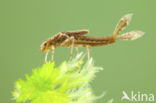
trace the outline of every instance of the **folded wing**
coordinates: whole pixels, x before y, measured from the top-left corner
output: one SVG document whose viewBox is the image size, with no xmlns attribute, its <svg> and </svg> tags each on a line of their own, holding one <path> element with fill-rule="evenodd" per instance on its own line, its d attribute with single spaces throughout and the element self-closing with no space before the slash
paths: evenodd
<svg viewBox="0 0 156 103">
<path fill-rule="evenodd" d="M 83 35 L 87 34 L 89 31 L 87 30 L 76 30 L 78 31 L 73 31 L 61 32 L 62 33 L 67 35 L 70 36 Z"/>
</svg>

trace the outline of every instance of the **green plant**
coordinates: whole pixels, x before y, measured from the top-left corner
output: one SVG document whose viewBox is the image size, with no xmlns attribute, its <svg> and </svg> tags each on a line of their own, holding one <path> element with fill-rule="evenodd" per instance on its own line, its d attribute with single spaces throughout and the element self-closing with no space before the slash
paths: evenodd
<svg viewBox="0 0 156 103">
<path fill-rule="evenodd" d="M 28 73 L 25 77 L 27 78 L 24 80 L 20 79 L 16 81 L 15 85 L 15 89 L 13 93 L 14 99 L 16 99 L 16 102 L 24 102 L 29 100 L 32 103 L 91 103 L 97 98 L 92 91 L 90 83 L 94 78 L 95 77 L 95 73 L 102 69 L 103 68 L 94 66 L 92 58 L 85 63 L 82 62 L 80 58 L 81 58 L 82 53 L 81 53 L 75 57 L 72 61 L 64 61 L 60 66 L 56 67 L 54 61 L 53 63 L 49 62 L 45 64 L 40 68 L 35 69 L 32 71 L 32 75 L 28 75 Z"/>
</svg>

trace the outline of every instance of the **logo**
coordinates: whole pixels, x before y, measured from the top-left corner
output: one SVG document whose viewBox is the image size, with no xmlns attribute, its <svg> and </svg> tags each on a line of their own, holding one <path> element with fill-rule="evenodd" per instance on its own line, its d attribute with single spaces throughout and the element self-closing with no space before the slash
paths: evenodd
<svg viewBox="0 0 156 103">
<path fill-rule="evenodd" d="M 150 94 L 138 92 L 131 91 L 130 94 L 126 93 L 126 91 L 123 91 L 122 93 L 123 95 L 121 99 L 121 101 L 125 100 L 129 101 L 133 101 L 144 102 L 142 101 L 147 102 L 153 102 L 154 100 L 154 94 L 150 93 Z"/>
</svg>

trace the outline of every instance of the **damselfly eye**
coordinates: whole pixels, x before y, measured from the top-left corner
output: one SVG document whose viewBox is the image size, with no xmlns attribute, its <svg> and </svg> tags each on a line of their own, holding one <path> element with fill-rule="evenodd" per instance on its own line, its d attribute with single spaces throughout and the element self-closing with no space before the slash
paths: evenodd
<svg viewBox="0 0 156 103">
<path fill-rule="evenodd" d="M 48 44 L 46 43 L 43 45 L 46 46 Z"/>
</svg>

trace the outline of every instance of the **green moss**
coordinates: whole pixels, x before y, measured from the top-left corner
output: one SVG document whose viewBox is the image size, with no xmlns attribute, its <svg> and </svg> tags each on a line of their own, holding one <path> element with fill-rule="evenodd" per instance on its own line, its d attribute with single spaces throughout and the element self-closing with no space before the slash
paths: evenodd
<svg viewBox="0 0 156 103">
<path fill-rule="evenodd" d="M 33 70 L 31 75 L 26 74 L 28 75 L 25 76 L 25 80 L 20 79 L 16 81 L 15 85 L 15 89 L 13 93 L 14 99 L 16 99 L 16 102 L 22 102 L 29 101 L 32 103 L 92 103 L 96 98 L 97 97 L 93 94 L 92 89 L 90 83 L 94 78 L 97 71 L 102 70 L 102 68 L 94 66 L 93 61 L 92 59 L 91 59 L 85 63 L 82 62 L 84 61 L 80 61 L 81 55 L 83 54 L 79 54 L 71 61 L 65 61 L 57 67 L 55 67 L 55 63 L 48 62 L 41 67 L 34 69 Z"/>
</svg>

